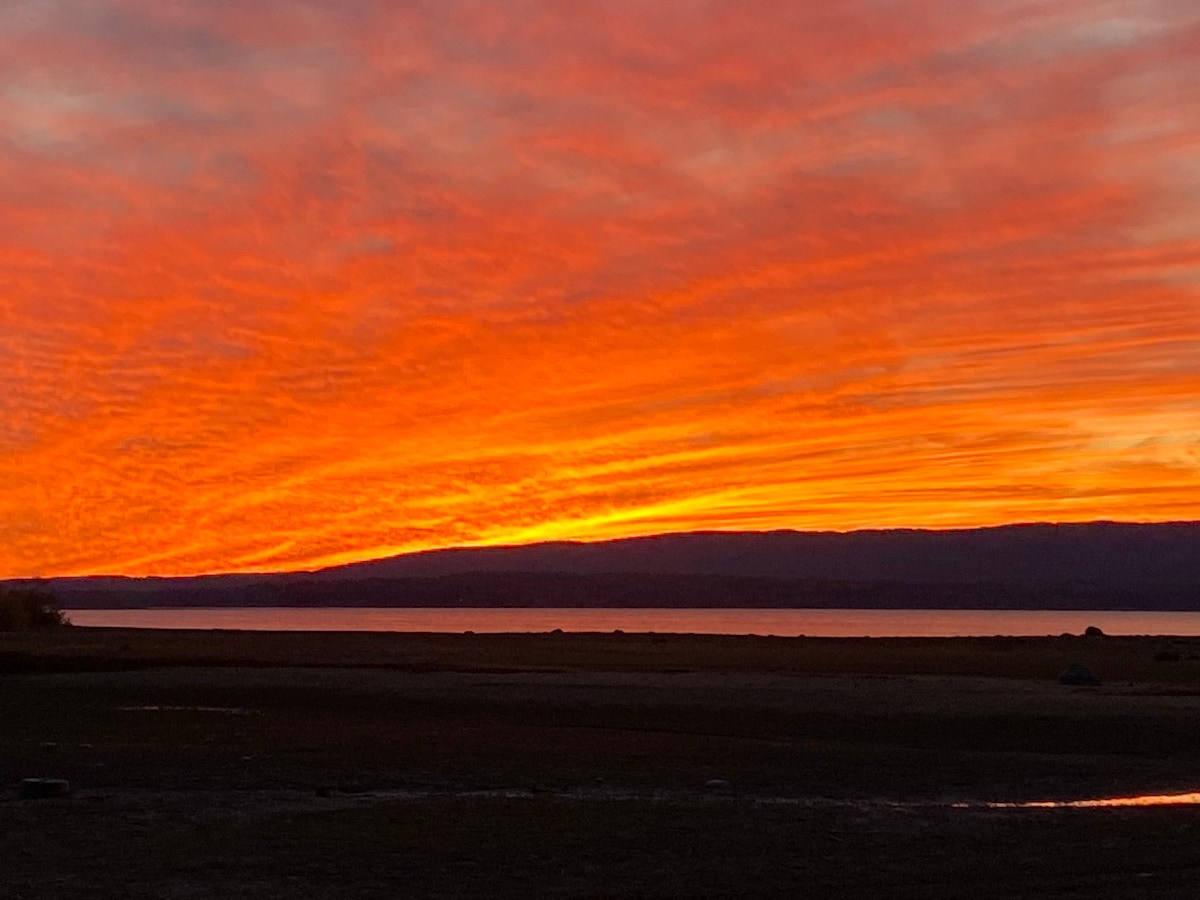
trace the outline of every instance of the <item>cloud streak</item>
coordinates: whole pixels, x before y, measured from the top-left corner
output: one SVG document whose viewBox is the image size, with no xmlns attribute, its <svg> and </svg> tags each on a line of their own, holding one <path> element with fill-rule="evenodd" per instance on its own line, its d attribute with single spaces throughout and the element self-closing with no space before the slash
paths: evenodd
<svg viewBox="0 0 1200 900">
<path fill-rule="evenodd" d="M 1177 0 L 1019 0 L 942 5 L 915 0 L 860 0 L 831 7 L 748 2 L 438 2 L 276 3 L 17 0 L 0 17 L 0 574 L 174 573 L 312 566 L 425 547 L 701 528 L 952 526 L 1031 520 L 1189 518 L 1200 503 L 1200 217 L 1200 14 Z"/>
</svg>

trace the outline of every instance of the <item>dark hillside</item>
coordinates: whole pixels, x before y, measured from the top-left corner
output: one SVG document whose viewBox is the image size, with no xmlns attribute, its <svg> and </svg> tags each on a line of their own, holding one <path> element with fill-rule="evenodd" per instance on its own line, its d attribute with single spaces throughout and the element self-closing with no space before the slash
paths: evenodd
<svg viewBox="0 0 1200 900">
<path fill-rule="evenodd" d="M 515 547 L 465 548 L 431 551 L 305 573 L 137 579 L 105 577 L 43 581 L 68 608 L 139 606 L 562 606 L 958 608 L 1075 608 L 1200 609 L 1200 523 L 1028 525 L 956 531 L 764 532 L 709 532 L 666 535 L 593 543 L 557 542 Z"/>
</svg>

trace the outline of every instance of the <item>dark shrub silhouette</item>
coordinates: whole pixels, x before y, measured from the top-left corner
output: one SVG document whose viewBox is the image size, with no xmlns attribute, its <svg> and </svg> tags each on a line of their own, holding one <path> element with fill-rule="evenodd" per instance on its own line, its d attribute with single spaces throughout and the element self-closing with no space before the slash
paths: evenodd
<svg viewBox="0 0 1200 900">
<path fill-rule="evenodd" d="M 48 592 L 38 589 L 22 588 L 12 589 L 0 587 L 0 631 L 13 631 L 34 628 L 60 626 L 66 624 L 63 614 L 59 610 L 54 596 Z"/>
</svg>

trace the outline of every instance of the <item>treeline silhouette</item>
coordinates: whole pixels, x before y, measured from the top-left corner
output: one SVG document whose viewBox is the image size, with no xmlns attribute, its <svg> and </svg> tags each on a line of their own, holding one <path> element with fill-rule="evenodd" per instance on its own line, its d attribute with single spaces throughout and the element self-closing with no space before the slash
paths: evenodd
<svg viewBox="0 0 1200 900">
<path fill-rule="evenodd" d="M 58 626 L 64 624 L 63 616 L 58 608 L 56 599 L 51 592 L 35 587 L 6 587 L 0 584 L 0 631 L 19 631 L 35 628 Z"/>
</svg>

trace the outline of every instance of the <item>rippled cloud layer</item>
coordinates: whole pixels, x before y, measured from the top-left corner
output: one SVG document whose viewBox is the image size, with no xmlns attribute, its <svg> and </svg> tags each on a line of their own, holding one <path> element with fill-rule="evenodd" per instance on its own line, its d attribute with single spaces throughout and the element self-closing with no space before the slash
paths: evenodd
<svg viewBox="0 0 1200 900">
<path fill-rule="evenodd" d="M 9 0 L 0 22 L 0 574 L 167 573 L 307 567 L 435 546 L 711 528 L 955 526 L 1031 520 L 1195 518 L 1200 494 L 1200 12 L 1191 0 L 876 0 L 783 4 L 761 0 L 446 0 L 311 2 L 272 0 Z"/>
</svg>

